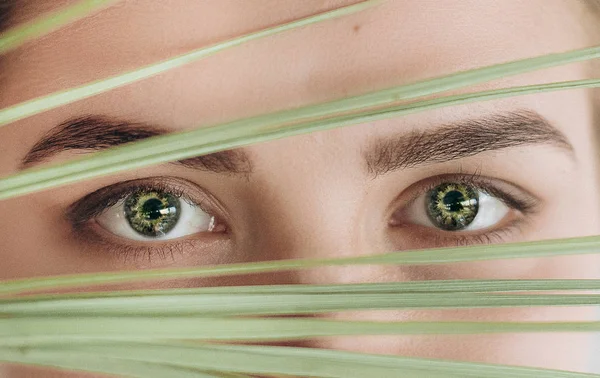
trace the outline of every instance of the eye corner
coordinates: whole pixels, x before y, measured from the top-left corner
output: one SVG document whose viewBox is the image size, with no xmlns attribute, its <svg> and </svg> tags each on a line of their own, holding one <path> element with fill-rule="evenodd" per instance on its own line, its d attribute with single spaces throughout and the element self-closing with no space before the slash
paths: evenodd
<svg viewBox="0 0 600 378">
<path fill-rule="evenodd" d="M 490 194 L 495 196 L 505 203 L 505 205 L 526 215 L 535 215 L 542 211 L 544 205 L 544 201 L 536 196 L 533 195 L 524 189 L 520 188 L 516 189 L 514 188 L 510 188 L 505 191 L 497 190 L 493 188 L 489 188 L 485 191 Z M 514 192 L 518 189 L 518 193 Z"/>
<path fill-rule="evenodd" d="M 93 193 L 80 199 L 69 206 L 65 209 L 63 216 L 73 227 L 78 229 L 100 215 L 111 207 L 119 203 L 123 199 L 109 201 L 101 202 L 92 198 Z"/>
<path fill-rule="evenodd" d="M 491 239 L 504 239 L 517 232 L 515 228 L 520 228 L 523 222 L 528 222 L 533 214 L 541 209 L 542 201 L 516 185 L 497 179 L 486 177 L 478 172 L 474 174 L 445 174 L 431 177 L 412 185 L 398 197 L 401 204 L 390 211 L 387 223 L 389 227 L 407 237 L 419 235 L 428 240 L 439 240 L 435 245 L 452 245 L 459 242 L 466 246 L 468 239 L 474 244 L 489 243 Z M 442 203 L 442 206 L 432 206 L 432 201 L 443 201 L 447 199 L 449 203 Z M 437 199 L 432 195 L 435 190 L 441 194 Z M 436 211 L 443 213 L 438 215 Z"/>
<path fill-rule="evenodd" d="M 185 180 L 167 177 L 129 180 L 99 189 L 89 194 L 72 204 L 66 211 L 66 218 L 81 237 L 98 238 L 127 250 L 127 245 L 156 245 L 172 243 L 178 243 L 194 234 L 228 234 L 229 228 L 220 211 L 219 202 L 213 199 L 212 195 L 193 183 L 187 184 Z M 202 237 L 208 242 L 210 238 Z"/>
</svg>

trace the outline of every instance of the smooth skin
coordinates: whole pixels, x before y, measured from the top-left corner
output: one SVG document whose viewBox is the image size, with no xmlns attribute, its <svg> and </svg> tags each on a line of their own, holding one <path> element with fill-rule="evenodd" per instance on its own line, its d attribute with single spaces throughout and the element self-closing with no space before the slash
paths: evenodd
<svg viewBox="0 0 600 378">
<path fill-rule="evenodd" d="M 297 258 L 351 256 L 461 244 L 513 242 L 594 235 L 600 232 L 594 91 L 578 90 L 520 97 L 436 110 L 405 117 L 285 139 L 244 148 L 253 168 L 250 174 L 220 174 L 167 164 L 114 175 L 0 202 L 0 279 L 62 274 Z M 175 131 L 326 101 L 463 70 L 512 60 L 592 46 L 598 42 L 591 31 L 592 16 L 584 4 L 574 0 L 424 0 L 387 1 L 372 10 L 256 41 L 218 54 L 189 66 L 0 128 L 0 176 L 18 173 L 25 155 L 39 139 L 62 122 L 89 114 L 144 123 Z M 10 53 L 2 62 L 0 108 L 112 75 L 212 43 L 351 3 L 347 1 L 242 0 L 129 0 Z M 167 176 L 211 197 L 228 231 L 187 235 L 177 247 L 168 247 L 177 241 L 139 242 L 112 235 L 91 219 L 87 228 L 75 229 L 65 215 L 71 205 L 92 192 L 123 181 Z M 588 371 L 592 338 L 582 334 L 516 334 L 479 336 L 341 337 L 297 343 L 302 346 Z M 535 112 L 565 136 L 573 151 L 545 143 L 505 148 L 455 160 L 400 169 L 374 177 L 366 168 L 365 153 L 374 144 L 416 131 L 437 130 L 440 126 L 521 111 Z M 427 279 L 526 278 L 598 278 L 598 257 L 587 256 L 461 264 L 438 267 L 347 267 L 245 277 L 166 283 L 160 287 L 235 284 L 379 282 Z M 433 177 L 481 176 L 536 198 L 537 210 L 529 215 L 518 211 L 472 240 L 457 239 L 455 234 L 420 225 L 405 211 Z M 437 311 L 372 311 L 322 316 L 358 320 L 494 320 L 498 321 L 563 320 L 596 320 L 595 310 L 582 307 Z M 583 63 L 516 76 L 477 86 L 467 91 L 588 78 L 593 74 L 589 64 Z M 23 2 L 13 21 L 24 21 L 70 1 Z M 2 377 L 51 377 L 50 373 L 36 369 L 7 367 Z M 64 151 L 43 162 L 54 163 L 81 155 L 82 151 Z M 493 232 L 513 219 L 518 224 Z M 83 376 L 57 372 L 52 377 Z"/>
</svg>

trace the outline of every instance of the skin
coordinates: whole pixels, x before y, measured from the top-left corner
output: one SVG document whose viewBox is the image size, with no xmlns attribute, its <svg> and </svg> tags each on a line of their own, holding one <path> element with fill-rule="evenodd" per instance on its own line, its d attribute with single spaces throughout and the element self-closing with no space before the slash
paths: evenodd
<svg viewBox="0 0 600 378">
<path fill-rule="evenodd" d="M 439 238 L 437 231 L 411 224 L 398 228 L 390 227 L 390 216 L 419 193 L 419 184 L 438 175 L 476 174 L 495 180 L 503 180 L 536 196 L 540 205 L 535 214 L 523 216 L 520 225 L 489 240 L 496 243 L 595 235 L 600 231 L 593 96 L 590 91 L 580 90 L 520 97 L 430 111 L 405 117 L 270 142 L 245 148 L 255 171 L 248 175 L 225 175 L 188 169 L 181 166 L 163 165 L 96 179 L 11 200 L 0 202 L 0 220 L 0 279 L 61 274 L 296 258 L 355 256 L 401 250 L 453 245 L 458 242 Z M 585 10 L 579 2 L 564 0 L 428 1 L 389 1 L 373 10 L 268 38 L 226 51 L 172 72 L 0 128 L 0 176 L 16 173 L 29 149 L 49 130 L 68 119 L 93 114 L 150 123 L 174 131 L 325 101 L 495 63 L 591 46 L 595 42 L 585 25 Z M 119 73 L 201 46 L 343 5 L 347 1 L 206 1 L 164 0 L 160 1 L 128 1 L 28 45 L 6 57 L 3 62 L 0 107 Z M 229 232 L 187 236 L 188 243 L 171 257 L 124 258 L 123 254 L 76 232 L 64 216 L 69 206 L 88 194 L 121 181 L 159 176 L 175 177 L 200 186 L 215 197 L 224 212 Z M 551 145 L 524 146 L 483 153 L 454 161 L 399 170 L 374 178 L 366 172 L 362 153 L 371 142 L 414 130 L 433 130 L 441 124 L 525 109 L 537 112 L 562 133 L 573 147 L 573 155 Z M 343 337 L 297 343 L 301 346 L 589 371 L 590 335 L 520 335 L 396 337 Z M 235 284 L 378 282 L 394 280 L 496 278 L 598 278 L 598 258 L 587 256 L 461 264 L 439 267 L 364 267 L 330 268 L 269 275 L 167 283 L 160 287 Z M 376 311 L 322 315 L 328 317 L 361 320 L 485 320 L 508 321 L 549 320 L 561 321 L 596 320 L 592 308 L 551 308 L 447 311 Z M 547 82 L 584 79 L 591 75 L 588 64 L 574 64 L 482 84 L 468 91 Z M 49 1 L 42 6 L 28 3 L 16 13 L 15 20 L 24 20 L 67 2 Z M 9 377 L 50 376 L 40 370 L 10 367 L 2 374 Z M 102 233 L 115 244 L 141 245 L 109 235 L 94 224 L 88 231 Z M 80 153 L 64 152 L 46 161 L 54 163 L 75 157 Z"/>
</svg>

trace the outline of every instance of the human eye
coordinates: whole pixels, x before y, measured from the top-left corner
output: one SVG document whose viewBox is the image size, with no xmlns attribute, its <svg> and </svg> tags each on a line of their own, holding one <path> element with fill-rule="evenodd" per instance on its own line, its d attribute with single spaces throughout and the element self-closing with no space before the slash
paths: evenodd
<svg viewBox="0 0 600 378">
<path fill-rule="evenodd" d="M 211 234 L 223 234 L 227 232 L 222 210 L 214 198 L 196 185 L 185 180 L 161 177 L 127 181 L 99 189 L 74 203 L 67 211 L 67 217 L 79 237 L 102 245 L 113 251 L 135 251 L 136 255 L 164 254 L 165 249 L 173 250 L 173 245 L 178 245 L 190 238 L 199 239 L 206 238 Z"/>
<path fill-rule="evenodd" d="M 427 247 L 432 246 L 461 245 L 502 242 L 520 229 L 520 226 L 538 211 L 541 201 L 529 192 L 517 186 L 501 180 L 488 178 L 477 175 L 442 175 L 419 182 L 408 189 L 408 197 L 400 207 L 394 211 L 389 223 L 394 229 L 410 230 L 413 236 L 418 235 L 420 240 L 425 240 Z"/>
</svg>

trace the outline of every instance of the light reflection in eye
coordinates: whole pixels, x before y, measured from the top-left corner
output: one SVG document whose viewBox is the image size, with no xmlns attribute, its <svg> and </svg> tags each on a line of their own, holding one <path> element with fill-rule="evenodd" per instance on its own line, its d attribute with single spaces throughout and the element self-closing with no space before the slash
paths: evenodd
<svg viewBox="0 0 600 378">
<path fill-rule="evenodd" d="M 472 185 L 456 183 L 443 183 L 418 197 L 407 210 L 405 214 L 407 221 L 424 226 L 437 228 L 446 231 L 471 231 L 492 228 L 503 220 L 511 209 L 501 200 Z"/>
<path fill-rule="evenodd" d="M 440 247 L 458 244 L 462 245 L 508 241 L 497 237 L 501 235 L 508 237 L 519 230 L 523 222 L 527 221 L 540 210 L 541 201 L 526 190 L 505 181 L 488 177 L 483 177 L 479 174 L 446 174 L 425 179 L 413 185 L 400 194 L 400 205 L 396 205 L 389 222 L 392 229 L 400 232 L 403 242 L 410 239 L 420 247 Z"/>
<path fill-rule="evenodd" d="M 198 206 L 181 199 L 171 194 L 159 191 L 150 191 L 140 190 L 129 195 L 124 199 L 113 205 L 96 217 L 96 222 L 106 230 L 118 236 L 133 240 L 145 241 L 174 239 L 202 232 L 211 232 L 215 225 L 215 217 L 204 211 Z"/>
<path fill-rule="evenodd" d="M 479 211 L 479 202 L 480 198 L 478 190 L 472 186 L 456 183 L 444 183 L 434 188 L 427 193 L 425 200 L 426 211 L 431 221 L 436 227 L 449 231 L 454 231 L 464 229 L 470 226 L 473 221 L 477 218 Z"/>
<path fill-rule="evenodd" d="M 234 239 L 234 233 L 229 226 L 237 213 L 227 210 L 212 194 L 195 184 L 178 178 L 155 177 L 122 182 L 97 190 L 73 204 L 68 211 L 67 216 L 81 240 L 89 244 L 93 243 L 105 252 L 112 251 L 130 255 L 166 255 L 179 250 L 192 252 L 203 248 L 205 256 L 212 253 L 207 248 L 217 248 L 214 242 L 227 243 Z M 482 243 L 498 234 L 511 235 L 529 214 L 534 212 L 539 200 L 525 190 L 502 180 L 464 174 L 452 174 L 432 177 L 418 182 L 400 194 L 401 206 L 395 205 L 396 209 L 390 221 L 390 227 L 400 226 L 404 230 L 393 234 L 411 241 L 410 248 L 414 248 Z"/>
<path fill-rule="evenodd" d="M 415 210 L 414 219 L 415 223 L 448 231 L 461 231 L 478 230 L 492 227 L 501 221 L 506 215 L 510 209 L 502 200 L 473 185 L 449 182 L 440 184 L 419 198 L 427 215 L 428 220 Z"/>
</svg>

